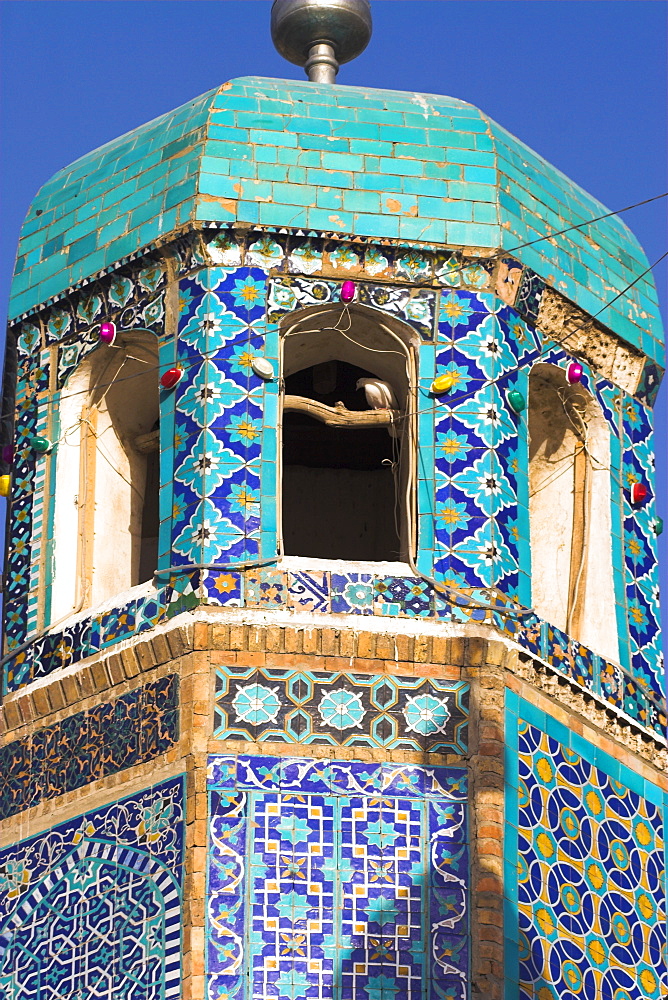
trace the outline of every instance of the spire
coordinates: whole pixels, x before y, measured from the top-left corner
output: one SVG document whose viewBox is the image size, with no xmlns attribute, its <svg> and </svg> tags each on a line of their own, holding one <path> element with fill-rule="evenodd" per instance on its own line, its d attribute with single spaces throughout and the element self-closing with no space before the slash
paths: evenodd
<svg viewBox="0 0 668 1000">
<path fill-rule="evenodd" d="M 294 64 L 303 66 L 310 81 L 322 83 L 335 83 L 339 65 L 351 61 L 364 51 L 371 37 L 372 24 L 369 0 L 274 0 L 271 15 L 271 32 L 274 45 L 283 57 Z"/>
</svg>

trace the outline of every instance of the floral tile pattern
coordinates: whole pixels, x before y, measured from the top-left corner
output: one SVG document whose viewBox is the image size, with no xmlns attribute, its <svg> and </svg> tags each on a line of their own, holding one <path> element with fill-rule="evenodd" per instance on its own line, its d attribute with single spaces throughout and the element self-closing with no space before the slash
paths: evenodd
<svg viewBox="0 0 668 1000">
<path fill-rule="evenodd" d="M 214 737 L 218 739 L 269 740 L 317 745 L 400 748 L 445 753 L 461 753 L 467 750 L 468 702 L 468 684 L 443 680 L 383 675 L 230 666 L 217 668 L 215 706 Z"/>
<path fill-rule="evenodd" d="M 184 779 L 175 778 L 112 804 L 86 813 L 0 852 L 0 977 L 6 996 L 42 1000 L 48 990 L 54 996 L 141 996 L 147 1000 L 176 1000 L 180 995 L 180 938 L 184 843 Z"/>
<path fill-rule="evenodd" d="M 433 340 L 436 295 L 433 291 L 421 288 L 411 289 L 405 286 L 391 286 L 362 283 L 358 285 L 357 300 L 360 304 L 376 308 L 408 323 L 426 340 Z M 321 279 L 310 279 L 288 276 L 271 278 L 269 285 L 267 319 L 275 321 L 293 310 L 319 304 L 339 302 L 340 282 Z"/>
<path fill-rule="evenodd" d="M 519 759 L 518 783 L 510 790 L 508 818 L 511 832 L 506 875 L 509 880 L 508 927 L 519 927 L 508 934 L 507 976 L 519 984 L 511 994 L 525 1000 L 538 996 L 544 983 L 550 983 L 550 995 L 559 1000 L 570 1000 L 574 995 L 645 1000 L 666 995 L 668 980 L 666 953 L 666 892 L 663 854 L 665 833 L 661 791 L 548 718 L 538 725 L 540 715 L 524 702 L 511 703 L 508 718 Z"/>
<path fill-rule="evenodd" d="M 499 262 L 450 254 L 349 242 L 307 234 L 210 229 L 200 242 L 184 237 L 174 245 L 174 265 L 179 271 L 177 344 L 164 336 L 164 270 L 149 257 L 125 267 L 24 322 L 18 329 L 18 371 L 9 554 L 5 594 L 6 648 L 22 650 L 6 664 L 4 686 L 9 691 L 205 602 L 216 605 L 282 608 L 306 612 L 493 621 L 517 642 L 643 725 L 663 728 L 663 666 L 658 623 L 657 530 L 650 402 L 661 372 L 651 371 L 635 399 L 585 367 L 582 386 L 596 397 L 610 427 L 616 611 L 620 629 L 620 662 L 613 670 L 567 636 L 531 616 L 531 547 L 527 494 L 528 432 L 526 416 L 512 412 L 506 394 L 515 389 L 527 397 L 529 368 L 537 361 L 565 367 L 572 358 L 535 328 L 544 282 L 509 257 Z M 341 282 L 351 276 L 356 280 L 358 303 L 408 324 L 419 337 L 419 488 L 417 492 L 418 566 L 447 590 L 437 594 L 421 577 L 395 577 L 356 571 L 285 572 L 272 563 L 277 553 L 279 379 L 263 380 L 253 373 L 252 360 L 261 355 L 279 372 L 279 321 L 298 308 L 338 302 Z M 57 443 L 47 456 L 35 454 L 29 440 L 46 426 L 46 408 L 38 403 L 54 376 L 60 387 L 96 344 L 103 315 L 122 329 L 141 328 L 159 336 L 161 364 L 172 367 L 175 357 L 185 373 L 173 392 L 164 392 L 159 580 L 157 591 L 21 648 L 28 634 L 36 634 L 41 565 L 48 561 L 45 484 L 56 467 Z M 648 486 L 648 498 L 632 508 L 629 488 L 638 481 Z M 433 377 L 449 374 L 452 388 L 438 396 L 431 392 Z M 58 349 L 57 374 L 50 376 L 50 344 Z"/>
<path fill-rule="evenodd" d="M 37 730 L 32 735 L 0 747 L 0 821 L 44 800 L 49 799 L 131 766 L 148 761 L 165 752 L 177 742 L 179 734 L 178 675 L 169 675 L 119 697 L 116 701 L 98 705 L 86 712 L 80 712 L 54 725 Z"/>
<path fill-rule="evenodd" d="M 217 1000 L 223 995 L 240 1000 L 286 996 L 308 1000 L 329 996 L 410 999 L 421 997 L 463 1000 L 468 996 L 468 848 L 465 771 L 456 768 L 371 764 L 301 758 L 210 756 L 209 761 L 209 855 L 207 879 L 207 998 Z"/>
</svg>

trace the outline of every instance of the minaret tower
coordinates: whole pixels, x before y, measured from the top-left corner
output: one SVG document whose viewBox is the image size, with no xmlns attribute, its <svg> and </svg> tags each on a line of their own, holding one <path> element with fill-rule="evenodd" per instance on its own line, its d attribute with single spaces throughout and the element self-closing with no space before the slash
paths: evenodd
<svg viewBox="0 0 668 1000">
<path fill-rule="evenodd" d="M 655 1000 L 666 996 L 666 708 L 658 617 L 652 408 L 663 370 L 663 335 L 648 261 L 625 223 L 481 111 L 461 99 L 339 85 L 336 71 L 370 42 L 372 12 L 364 0 L 277 0 L 271 12 L 274 43 L 309 79 L 236 78 L 91 153 L 57 173 L 37 194 L 21 230 L 9 315 L 3 389 L 1 493 L 7 497 L 0 749 L 0 994 L 13 1000 Z"/>
</svg>

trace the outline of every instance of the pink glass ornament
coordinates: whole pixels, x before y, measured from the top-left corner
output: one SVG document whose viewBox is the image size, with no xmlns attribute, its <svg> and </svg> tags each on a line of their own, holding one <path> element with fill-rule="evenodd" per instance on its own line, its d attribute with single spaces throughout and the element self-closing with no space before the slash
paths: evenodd
<svg viewBox="0 0 668 1000">
<path fill-rule="evenodd" d="M 100 325 L 99 336 L 101 341 L 102 341 L 109 346 L 113 345 L 116 338 L 116 325 L 112 322 L 105 322 Z"/>
<path fill-rule="evenodd" d="M 581 382 L 583 375 L 583 368 L 578 362 L 571 362 L 567 368 L 567 380 L 569 384 L 575 384 Z"/>
<path fill-rule="evenodd" d="M 342 285 L 340 292 L 340 299 L 345 304 L 352 302 L 355 297 L 356 291 L 356 287 L 354 282 L 350 280 L 345 280 Z"/>
</svg>

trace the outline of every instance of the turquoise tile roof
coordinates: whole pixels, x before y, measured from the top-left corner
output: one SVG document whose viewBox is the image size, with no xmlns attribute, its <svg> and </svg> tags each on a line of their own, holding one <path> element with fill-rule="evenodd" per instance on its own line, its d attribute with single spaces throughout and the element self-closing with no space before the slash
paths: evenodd
<svg viewBox="0 0 668 1000">
<path fill-rule="evenodd" d="M 475 107 L 448 97 L 248 77 L 234 80 L 88 154 L 54 176 L 37 194 L 22 228 L 9 315 L 14 318 L 180 228 L 199 222 L 241 222 L 438 244 L 512 248 L 606 212 L 605 207 Z M 578 231 L 514 251 L 514 255 L 587 311 L 594 314 L 647 267 L 647 259 L 632 233 L 619 218 L 613 217 Z M 599 316 L 601 321 L 654 358 L 662 358 L 662 328 L 651 275 Z"/>
</svg>

